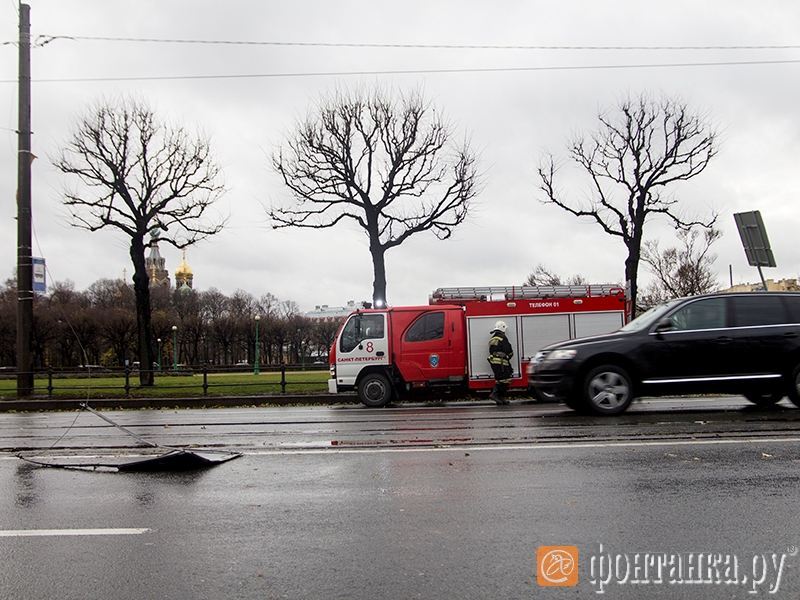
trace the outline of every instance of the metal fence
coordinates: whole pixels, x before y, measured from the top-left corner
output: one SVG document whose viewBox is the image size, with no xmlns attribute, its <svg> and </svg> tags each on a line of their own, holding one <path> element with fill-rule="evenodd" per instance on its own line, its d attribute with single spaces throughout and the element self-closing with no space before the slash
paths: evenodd
<svg viewBox="0 0 800 600">
<path fill-rule="evenodd" d="M 278 393 L 285 394 L 292 389 L 302 388 L 306 391 L 321 391 L 326 388 L 324 380 L 318 377 L 312 378 L 309 373 L 328 371 L 328 364 L 300 365 L 282 365 L 264 365 L 256 369 L 252 366 L 179 365 L 175 368 L 152 369 L 155 386 L 140 386 L 140 370 L 133 368 L 107 368 L 100 366 L 87 366 L 76 370 L 50 369 L 34 371 L 34 395 L 41 396 L 45 390 L 48 398 L 58 395 L 64 397 L 77 396 L 88 390 L 95 392 L 107 392 L 112 395 L 136 396 L 165 396 L 165 391 L 177 392 L 195 390 L 205 396 L 219 392 L 234 395 Z M 16 395 L 15 385 L 17 374 L 16 369 L 3 369 L 0 373 L 0 396 Z M 226 380 L 224 375 L 241 376 L 233 380 Z M 198 381 L 184 381 L 188 376 Z M 252 381 L 242 380 L 248 376 L 253 377 Z M 320 390 L 307 390 L 316 387 Z"/>
</svg>

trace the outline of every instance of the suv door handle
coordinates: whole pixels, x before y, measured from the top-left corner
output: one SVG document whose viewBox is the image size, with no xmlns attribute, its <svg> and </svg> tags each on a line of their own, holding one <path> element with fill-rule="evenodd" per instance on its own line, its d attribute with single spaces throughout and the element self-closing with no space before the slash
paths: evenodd
<svg viewBox="0 0 800 600">
<path fill-rule="evenodd" d="M 720 344 L 728 344 L 732 342 L 733 338 L 726 336 L 722 336 L 715 339 L 716 342 Z"/>
<path fill-rule="evenodd" d="M 784 337 L 791 338 L 797 337 L 797 333 L 795 332 L 786 332 L 785 334 L 784 332 Z"/>
</svg>

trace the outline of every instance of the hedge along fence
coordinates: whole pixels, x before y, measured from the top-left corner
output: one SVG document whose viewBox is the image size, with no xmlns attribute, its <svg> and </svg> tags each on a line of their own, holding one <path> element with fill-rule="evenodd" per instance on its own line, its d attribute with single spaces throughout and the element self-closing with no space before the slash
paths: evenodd
<svg viewBox="0 0 800 600">
<path fill-rule="evenodd" d="M 139 386 L 139 370 L 127 369 L 116 371 L 89 368 L 79 371 L 58 371 L 53 369 L 34 373 L 34 396 L 66 398 L 87 398 L 130 397 L 134 398 L 239 395 L 302 393 L 326 393 L 329 374 L 326 365 L 319 369 L 290 365 L 261 367 L 259 374 L 235 369 L 206 366 L 194 367 L 179 366 L 178 370 L 166 369 L 162 371 L 154 370 L 154 386 Z M 5 371 L 6 378 L 0 379 L 0 398 L 16 398 L 16 373 Z"/>
</svg>

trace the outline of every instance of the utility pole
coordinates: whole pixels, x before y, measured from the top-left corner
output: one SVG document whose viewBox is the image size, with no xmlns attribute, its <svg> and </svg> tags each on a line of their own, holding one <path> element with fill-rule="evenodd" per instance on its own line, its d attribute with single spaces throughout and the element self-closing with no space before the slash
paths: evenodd
<svg viewBox="0 0 800 600">
<path fill-rule="evenodd" d="M 19 68 L 18 91 L 19 102 L 18 115 L 18 174 L 17 207 L 18 232 L 17 287 L 17 397 L 26 397 L 33 393 L 34 382 L 31 351 L 32 343 L 33 309 L 33 284 L 31 230 L 31 165 L 33 158 L 31 147 L 31 87 L 30 64 L 30 5 L 19 3 Z"/>
</svg>

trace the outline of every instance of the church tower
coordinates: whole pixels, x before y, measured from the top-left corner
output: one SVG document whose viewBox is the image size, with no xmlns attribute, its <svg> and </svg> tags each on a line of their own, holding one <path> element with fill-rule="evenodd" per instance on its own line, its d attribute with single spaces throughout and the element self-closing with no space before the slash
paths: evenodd
<svg viewBox="0 0 800 600">
<path fill-rule="evenodd" d="M 193 274 L 192 270 L 188 264 L 186 258 L 186 252 L 184 249 L 181 264 L 175 269 L 175 282 L 177 290 L 185 287 L 191 289 L 193 288 Z"/>
<path fill-rule="evenodd" d="M 158 245 L 158 238 L 155 229 L 151 234 L 149 246 L 150 250 L 149 254 L 145 259 L 146 269 L 148 273 L 151 288 L 160 287 L 170 288 L 170 282 L 169 274 L 165 267 L 165 259 L 161 256 Z"/>
</svg>

